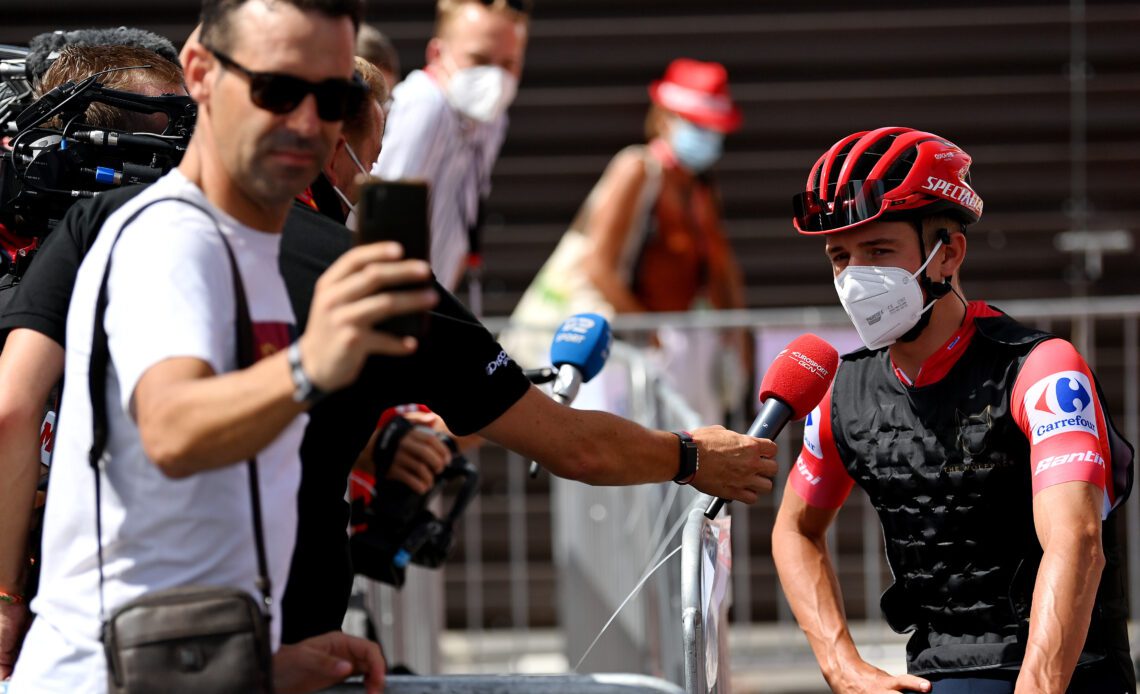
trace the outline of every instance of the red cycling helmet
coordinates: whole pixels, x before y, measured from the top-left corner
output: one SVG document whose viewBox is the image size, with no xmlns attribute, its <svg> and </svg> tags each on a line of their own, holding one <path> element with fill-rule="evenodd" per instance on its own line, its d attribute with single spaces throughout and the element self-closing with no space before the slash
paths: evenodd
<svg viewBox="0 0 1140 694">
<path fill-rule="evenodd" d="M 815 163 L 808 176 L 806 191 L 793 197 L 794 227 L 803 235 L 829 234 L 849 230 L 877 219 L 888 220 L 911 219 L 942 214 L 960 219 L 964 225 L 976 223 L 982 214 L 983 201 L 970 185 L 970 156 L 952 143 L 934 134 L 903 127 L 887 127 L 871 131 L 857 132 L 838 141 Z"/>
</svg>

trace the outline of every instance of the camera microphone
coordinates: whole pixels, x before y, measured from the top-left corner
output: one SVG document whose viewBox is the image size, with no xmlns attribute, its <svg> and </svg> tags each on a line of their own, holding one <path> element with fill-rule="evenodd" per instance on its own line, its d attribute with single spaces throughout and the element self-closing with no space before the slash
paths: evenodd
<svg viewBox="0 0 1140 694">
<path fill-rule="evenodd" d="M 69 138 L 82 142 L 98 146 L 123 147 L 140 147 L 152 150 L 158 148 L 167 149 L 173 151 L 179 149 L 175 144 L 159 136 L 148 134 L 123 133 L 114 131 L 94 130 L 78 130 L 69 134 Z"/>
<path fill-rule="evenodd" d="M 165 171 L 160 168 L 128 162 L 122 162 L 120 170 L 105 166 L 99 166 L 94 168 L 82 167 L 79 172 L 92 176 L 100 184 L 116 186 L 155 182 L 164 175 Z"/>
<path fill-rule="evenodd" d="M 824 397 L 834 378 L 839 358 L 837 350 L 821 338 L 809 333 L 798 337 L 776 356 L 764 377 L 760 389 L 761 409 L 746 435 L 774 440 L 788 422 L 806 417 Z M 727 499 L 715 499 L 707 509 L 704 516 L 714 520 Z"/>
</svg>

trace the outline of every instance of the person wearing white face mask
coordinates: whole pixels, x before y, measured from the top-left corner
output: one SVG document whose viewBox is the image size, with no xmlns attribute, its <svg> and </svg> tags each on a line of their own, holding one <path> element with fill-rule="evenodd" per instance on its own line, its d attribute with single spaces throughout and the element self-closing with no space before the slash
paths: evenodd
<svg viewBox="0 0 1140 694">
<path fill-rule="evenodd" d="M 1128 497 L 1133 475 L 1133 450 L 1112 424 L 1100 387 L 1086 362 L 1069 342 L 1024 326 L 982 301 L 966 302 L 958 276 L 967 255 L 966 227 L 980 220 L 983 200 L 970 183 L 971 156 L 937 134 L 888 126 L 844 137 L 823 154 L 809 173 L 806 190 L 794 197 L 794 227 L 802 234 L 824 236 L 838 296 L 867 348 L 844 356 L 830 391 L 806 421 L 803 449 L 791 475 L 772 534 L 773 554 L 784 590 L 833 692 L 930 692 L 934 694 L 1039 692 L 1081 694 L 1137 691 L 1129 647 L 1114 510 Z M 855 484 L 863 488 L 880 517 L 894 582 L 880 601 L 886 620 L 897 632 L 910 632 L 906 674 L 887 673 L 862 660 L 846 624 L 836 575 L 828 556 L 827 531 Z"/>
<path fill-rule="evenodd" d="M 387 180 L 413 179 L 427 181 L 431 187 L 431 266 L 437 278 L 448 290 L 455 290 L 467 267 L 479 267 L 477 242 L 481 217 L 479 208 L 490 192 L 490 174 L 505 136 L 508 122 L 506 111 L 515 98 L 526 46 L 530 6 L 529 0 L 438 0 L 435 34 L 427 45 L 425 69 L 413 71 L 395 88 L 381 154 L 372 169 L 372 174 Z"/>
</svg>

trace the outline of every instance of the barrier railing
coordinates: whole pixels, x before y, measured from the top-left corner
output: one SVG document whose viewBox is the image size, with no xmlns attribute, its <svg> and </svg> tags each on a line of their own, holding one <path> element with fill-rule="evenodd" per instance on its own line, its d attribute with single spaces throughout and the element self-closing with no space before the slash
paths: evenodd
<svg viewBox="0 0 1140 694">
<path fill-rule="evenodd" d="M 712 497 L 700 495 L 690 507 L 682 535 L 681 584 L 683 656 L 685 666 L 684 679 L 687 694 L 705 694 L 729 691 L 728 611 L 730 601 L 727 593 L 729 572 L 731 567 L 731 551 L 729 541 L 730 519 L 709 521 L 704 513 Z"/>
<path fill-rule="evenodd" d="M 659 679 L 642 675 L 624 674 L 598 674 L 594 675 L 513 675 L 461 675 L 442 677 L 391 676 L 386 679 L 385 694 L 646 694 L 683 694 L 683 690 L 676 685 Z M 357 694 L 363 691 L 361 684 L 344 684 L 325 690 L 327 694 Z"/>
<path fill-rule="evenodd" d="M 559 577 L 560 612 L 569 663 L 576 664 L 590 647 L 606 619 L 614 612 L 650 567 L 681 546 L 678 531 L 693 501 L 700 496 L 695 490 L 670 483 L 616 488 L 592 487 L 562 480 L 552 480 L 552 503 L 554 555 Z M 638 596 L 627 604 L 580 667 L 588 672 L 629 671 L 652 673 L 674 682 L 684 682 L 684 648 L 679 627 L 681 578 L 676 564 L 666 564 L 648 580 Z M 668 388 L 639 351 L 621 342 L 615 344 L 605 370 L 629 388 L 628 397 L 617 397 L 628 406 L 619 413 L 651 428 L 688 429 L 701 425 L 697 416 L 675 392 Z"/>
</svg>

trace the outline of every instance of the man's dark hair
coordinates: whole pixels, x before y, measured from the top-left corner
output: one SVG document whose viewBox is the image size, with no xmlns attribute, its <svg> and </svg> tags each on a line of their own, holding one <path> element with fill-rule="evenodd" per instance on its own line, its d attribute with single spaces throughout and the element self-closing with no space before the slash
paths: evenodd
<svg viewBox="0 0 1140 694">
<path fill-rule="evenodd" d="M 200 40 L 205 45 L 220 50 L 227 51 L 231 49 L 230 20 L 232 14 L 249 0 L 203 0 L 200 16 Z M 331 18 L 349 17 L 352 21 L 355 32 L 359 29 L 363 12 L 363 0 L 260 0 L 270 5 L 279 3 L 293 6 L 303 11 L 317 12 Z"/>
</svg>

